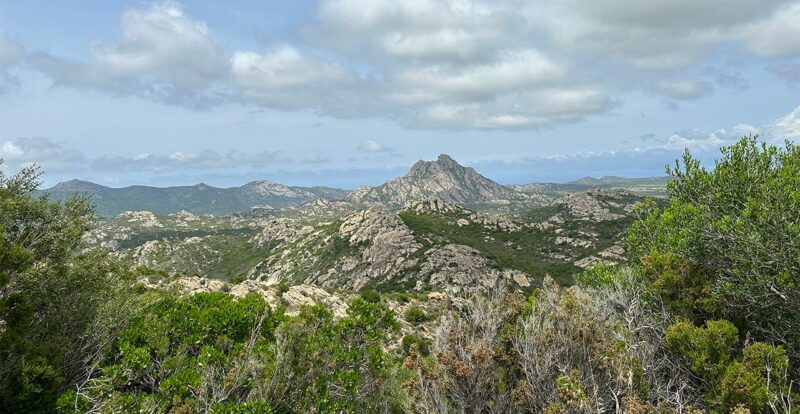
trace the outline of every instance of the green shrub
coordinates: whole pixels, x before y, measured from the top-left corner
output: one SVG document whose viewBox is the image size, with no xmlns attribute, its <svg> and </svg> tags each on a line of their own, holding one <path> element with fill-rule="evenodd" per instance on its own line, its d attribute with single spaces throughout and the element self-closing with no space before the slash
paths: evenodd
<svg viewBox="0 0 800 414">
<path fill-rule="evenodd" d="M 290 288 L 288 284 L 284 283 L 282 283 L 277 286 L 277 291 L 279 295 L 283 295 L 284 293 L 288 292 Z"/>
<path fill-rule="evenodd" d="M 380 294 L 376 291 L 371 289 L 367 289 L 359 292 L 360 297 L 364 300 L 370 303 L 379 303 L 381 300 Z"/>
<path fill-rule="evenodd" d="M 712 288 L 710 280 L 702 275 L 688 260 L 681 258 L 671 252 L 666 253 L 655 253 L 642 257 L 640 261 L 642 272 L 652 291 L 659 296 L 672 313 L 687 318 L 698 321 L 703 320 L 705 316 L 713 314 L 715 306 L 712 294 Z"/>
<path fill-rule="evenodd" d="M 669 204 L 663 210 L 653 202 L 643 205 L 637 212 L 637 218 L 627 234 L 628 249 L 649 267 L 653 283 L 675 311 L 684 306 L 691 309 L 680 313 L 701 317 L 723 317 L 746 329 L 754 339 L 784 345 L 791 360 L 800 363 L 800 297 L 797 290 L 800 285 L 800 199 L 800 148 L 789 142 L 782 148 L 759 144 L 756 137 L 744 137 L 736 144 L 722 148 L 722 158 L 716 162 L 713 170 L 707 170 L 687 150 L 682 161 L 667 169 L 672 178 L 668 185 Z"/>
<path fill-rule="evenodd" d="M 618 273 L 617 264 L 601 262 L 586 269 L 582 272 L 575 275 L 575 281 L 581 284 L 589 286 L 611 286 L 614 282 Z"/>
<path fill-rule="evenodd" d="M 686 358 L 694 372 L 712 383 L 718 382 L 730 363 L 739 341 L 737 328 L 729 322 L 724 320 L 711 320 L 706 322 L 706 327 L 697 327 L 689 322 L 680 321 L 673 324 L 666 330 L 666 341 L 672 350 Z"/>
<path fill-rule="evenodd" d="M 403 337 L 402 342 L 402 349 L 404 355 L 408 355 L 413 350 L 420 355 L 425 356 L 430 356 L 430 349 L 432 342 L 430 339 L 424 338 L 414 334 L 410 334 Z"/>
<path fill-rule="evenodd" d="M 736 346 L 739 342 L 737 329 L 728 321 L 707 321 L 705 328 L 694 326 L 687 322 L 678 322 L 668 327 L 666 339 L 671 349 L 687 359 L 693 372 L 705 380 L 708 385 L 706 400 L 709 405 L 729 412 L 737 407 L 743 407 L 755 412 L 767 412 L 770 403 L 778 403 L 782 397 L 787 401 L 798 398 L 793 396 L 789 384 L 788 373 L 789 361 L 784 347 L 759 343 L 755 343 L 743 348 L 741 360 L 735 358 Z"/>
<path fill-rule="evenodd" d="M 94 381 L 106 385 L 87 394 L 94 404 L 101 404 L 111 411 L 140 411 L 151 398 L 159 402 L 160 410 L 198 410 L 201 405 L 200 396 L 210 397 L 215 387 L 233 395 L 245 395 L 259 375 L 250 365 L 268 352 L 268 344 L 273 341 L 276 327 L 281 323 L 283 316 L 272 312 L 264 299 L 254 294 L 237 299 L 225 293 L 197 293 L 185 299 L 164 296 L 152 305 L 123 332 L 115 343 L 116 352 L 102 369 L 103 375 Z M 223 383 L 218 375 L 239 375 L 238 380 L 230 378 Z M 248 412 L 230 410 L 221 412 Z"/>
<path fill-rule="evenodd" d="M 404 315 L 404 319 L 410 323 L 414 325 L 418 325 L 428 320 L 429 318 L 426 312 L 422 309 L 417 306 L 412 305 L 405 310 Z"/>
<path fill-rule="evenodd" d="M 791 391 L 787 385 L 788 358 L 784 349 L 780 346 L 776 347 L 761 343 L 755 343 L 744 348 L 742 360 L 733 362 L 728 366 L 720 384 L 720 395 L 719 399 L 723 407 L 730 409 L 739 406 L 743 406 L 754 412 L 763 412 L 767 410 L 771 402 L 775 402 L 781 394 L 789 395 Z"/>
</svg>

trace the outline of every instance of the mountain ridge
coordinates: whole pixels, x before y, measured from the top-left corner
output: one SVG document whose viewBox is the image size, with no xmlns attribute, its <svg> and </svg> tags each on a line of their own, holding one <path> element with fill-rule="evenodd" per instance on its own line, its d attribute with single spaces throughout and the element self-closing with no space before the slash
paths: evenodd
<svg viewBox="0 0 800 414">
<path fill-rule="evenodd" d="M 187 186 L 158 187 L 137 185 L 115 188 L 81 180 L 69 180 L 57 184 L 51 188 L 39 191 L 38 194 L 49 194 L 53 200 L 62 200 L 76 194 L 87 196 L 96 204 L 98 215 L 109 217 L 131 210 L 142 210 L 151 211 L 156 214 L 172 214 L 184 210 L 197 214 L 212 214 L 223 215 L 244 211 L 257 206 L 267 206 L 271 208 L 281 208 L 298 206 L 320 198 L 335 199 L 344 199 L 349 192 L 345 190 L 321 186 L 311 187 L 289 186 L 265 180 L 253 181 L 237 187 L 220 188 L 203 183 Z"/>
<path fill-rule="evenodd" d="M 663 194 L 668 177 L 628 178 L 609 176 L 599 178 L 587 177 L 564 183 L 534 183 L 518 185 L 502 185 L 484 176 L 471 167 L 464 166 L 448 155 L 440 154 L 434 161 L 419 160 L 412 165 L 406 174 L 389 180 L 378 186 L 362 186 L 352 191 L 322 186 L 290 186 L 267 180 L 254 180 L 237 187 L 217 187 L 202 183 L 189 186 L 158 187 L 139 185 L 115 188 L 77 179 L 62 182 L 38 193 L 49 193 L 53 199 L 64 199 L 74 194 L 88 195 L 95 203 L 101 216 L 113 216 L 129 210 L 145 210 L 160 214 L 172 214 L 184 210 L 197 214 L 210 214 L 223 215 L 243 212 L 256 208 L 268 210 L 298 207 L 318 199 L 344 200 L 357 205 L 381 203 L 398 209 L 411 202 L 436 199 L 478 209 L 501 210 L 516 210 L 548 204 L 568 193 L 593 188 L 627 188 L 651 195 Z"/>
</svg>

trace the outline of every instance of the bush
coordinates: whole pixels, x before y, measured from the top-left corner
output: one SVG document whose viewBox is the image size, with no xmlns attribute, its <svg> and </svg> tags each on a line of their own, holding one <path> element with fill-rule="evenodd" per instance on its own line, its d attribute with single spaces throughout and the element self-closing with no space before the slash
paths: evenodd
<svg viewBox="0 0 800 414">
<path fill-rule="evenodd" d="M 330 310 L 321 305 L 304 308 L 298 317 L 290 319 L 278 330 L 276 347 L 283 351 L 276 355 L 257 391 L 265 400 L 273 402 L 273 408 L 279 412 L 383 412 L 388 407 L 403 407 L 406 397 L 400 385 L 402 378 L 399 374 L 397 362 L 385 350 L 389 334 L 398 328 L 394 313 L 382 303 L 370 303 L 358 297 L 350 303 L 346 317 L 335 321 Z"/>
<path fill-rule="evenodd" d="M 380 294 L 376 291 L 371 289 L 366 289 L 359 292 L 361 298 L 366 301 L 370 303 L 379 303 L 381 300 Z"/>
<path fill-rule="evenodd" d="M 755 343 L 744 348 L 742 361 L 735 361 L 728 366 L 720 382 L 720 394 L 719 399 L 722 406 L 729 409 L 739 406 L 743 406 L 754 412 L 762 412 L 768 410 L 771 404 L 780 408 L 782 397 L 788 396 L 791 391 L 787 384 L 788 360 L 785 350 L 781 347 L 775 347 L 762 343 Z"/>
<path fill-rule="evenodd" d="M 404 313 L 404 319 L 410 323 L 414 325 L 418 325 L 428 320 L 428 316 L 426 312 L 422 309 L 417 306 L 412 305 L 407 308 Z"/>
<path fill-rule="evenodd" d="M 243 401 L 253 383 L 260 375 L 264 359 L 259 358 L 268 352 L 267 346 L 274 338 L 275 329 L 282 319 L 282 315 L 273 313 L 261 296 L 251 295 L 237 300 L 223 292 L 195 294 L 185 299 L 164 296 L 152 305 L 123 332 L 115 344 L 116 351 L 103 367 L 101 377 L 92 379 L 88 388 L 75 397 L 79 404 L 100 405 L 111 411 L 142 411 L 155 404 L 158 411 L 183 410 L 195 411 L 224 401 L 234 403 Z"/>
<path fill-rule="evenodd" d="M 674 352 L 686 357 L 693 371 L 712 383 L 718 382 L 730 362 L 737 347 L 739 341 L 737 328 L 727 321 L 723 320 L 715 321 L 711 320 L 706 322 L 706 328 L 696 327 L 688 322 L 678 322 L 670 326 L 666 332 L 666 342 Z"/>
<path fill-rule="evenodd" d="M 284 293 L 288 292 L 290 288 L 288 284 L 284 283 L 282 283 L 277 286 L 277 291 L 279 295 L 283 295 Z"/>
<path fill-rule="evenodd" d="M 765 412 L 772 407 L 789 406 L 797 401 L 797 396 L 792 396 L 788 378 L 789 361 L 784 348 L 761 343 L 756 343 L 746 346 L 742 351 L 742 359 L 735 359 L 735 353 L 739 341 L 738 330 L 729 321 L 706 321 L 706 328 L 694 326 L 687 322 L 677 322 L 667 329 L 667 342 L 672 350 L 687 359 L 693 372 L 705 380 L 708 385 L 705 400 L 712 407 L 722 409 L 728 412 L 740 406 L 754 412 Z"/>
<path fill-rule="evenodd" d="M 622 408 L 620 395 L 626 396 L 627 405 L 644 407 L 639 412 L 656 412 L 655 408 L 677 407 L 675 399 L 689 405 L 697 401 L 696 393 L 683 364 L 670 355 L 664 343 L 664 332 L 667 317 L 642 300 L 642 295 L 635 283 L 637 276 L 627 268 L 618 267 L 608 274 L 607 282 L 600 287 L 575 286 L 563 290 L 550 279 L 546 279 L 542 289 L 534 292 L 520 321 L 514 343 L 522 379 L 512 394 L 516 405 L 528 412 L 552 412 L 556 413 L 595 412 L 592 407 Z"/>
<path fill-rule="evenodd" d="M 793 361 L 800 363 L 800 270 L 800 183 L 800 148 L 789 142 L 782 148 L 757 143 L 757 137 L 745 137 L 732 146 L 722 148 L 722 158 L 717 161 L 713 170 L 706 170 L 687 150 L 682 161 L 667 170 L 673 179 L 668 184 L 669 205 L 662 209 L 651 202 L 638 209 L 638 219 L 630 228 L 627 239 L 630 251 L 643 263 L 655 287 L 674 310 L 690 307 L 682 314 L 694 316 L 698 322 L 713 317 L 731 320 L 756 339 L 784 345 Z"/>
<path fill-rule="evenodd" d="M 420 355 L 425 356 L 429 356 L 432 342 L 430 339 L 424 338 L 417 335 L 411 334 L 403 337 L 402 342 L 402 350 L 405 355 L 408 355 L 412 353 L 412 351 Z"/>
</svg>

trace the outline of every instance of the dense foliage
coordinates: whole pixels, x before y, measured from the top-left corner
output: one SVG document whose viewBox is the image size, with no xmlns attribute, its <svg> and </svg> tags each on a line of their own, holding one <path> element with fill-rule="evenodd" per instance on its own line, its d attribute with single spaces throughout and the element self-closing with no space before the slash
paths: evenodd
<svg viewBox="0 0 800 414">
<path fill-rule="evenodd" d="M 640 212 L 640 220 L 632 226 L 629 239 L 630 246 L 648 272 L 651 280 L 674 310 L 698 322 L 714 317 L 729 319 L 748 337 L 784 345 L 795 363 L 800 361 L 800 261 L 800 148 L 790 143 L 780 148 L 758 144 L 755 137 L 748 137 L 722 151 L 722 157 L 712 170 L 707 170 L 687 152 L 684 156 L 682 165 L 678 163 L 669 171 L 674 178 L 668 186 L 670 204 L 662 210 L 647 204 Z"/>
<path fill-rule="evenodd" d="M 432 310 L 428 294 L 382 294 L 370 289 L 352 296 L 345 311 L 336 312 L 319 303 L 292 313 L 256 294 L 238 297 L 222 292 L 181 296 L 139 285 L 129 265 L 84 245 L 80 240 L 92 222 L 92 207 L 80 198 L 61 202 L 34 197 L 38 174 L 29 168 L 12 177 L 0 176 L 0 412 L 307 413 L 534 413 L 567 414 L 607 412 L 643 413 L 798 413 L 800 364 L 800 150 L 791 143 L 782 148 L 766 146 L 749 137 L 726 149 L 713 170 L 706 170 L 689 154 L 672 168 L 668 202 L 642 204 L 626 238 L 632 261 L 627 266 L 599 265 L 574 276 L 575 284 L 564 288 L 549 277 L 528 296 L 500 287 L 447 299 L 446 305 Z M 289 293 L 289 286 L 279 286 L 278 294 Z"/>
</svg>

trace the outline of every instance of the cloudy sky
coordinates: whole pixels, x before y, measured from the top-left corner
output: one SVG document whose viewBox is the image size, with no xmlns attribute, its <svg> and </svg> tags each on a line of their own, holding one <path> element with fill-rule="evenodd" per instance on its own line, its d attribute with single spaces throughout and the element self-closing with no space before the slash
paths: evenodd
<svg viewBox="0 0 800 414">
<path fill-rule="evenodd" d="M 319 184 L 351 188 L 361 184 L 376 184 L 402 173 L 415 161 L 445 153 L 501 182 L 564 181 L 587 175 L 649 176 L 662 174 L 665 165 L 686 147 L 710 161 L 719 147 L 744 134 L 758 133 L 769 142 L 800 139 L 800 0 L 659 0 L 635 2 L 624 0 L 425 0 L 165 1 L 78 0 L 69 2 L 0 0 L 0 153 L 6 172 L 35 161 L 44 168 L 46 185 L 75 177 L 113 186 L 134 184 L 167 185 L 206 183 L 228 187 L 259 178 L 300 185 Z"/>
</svg>

